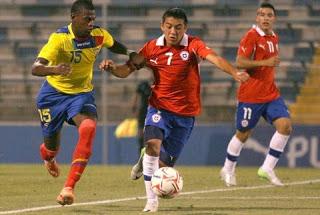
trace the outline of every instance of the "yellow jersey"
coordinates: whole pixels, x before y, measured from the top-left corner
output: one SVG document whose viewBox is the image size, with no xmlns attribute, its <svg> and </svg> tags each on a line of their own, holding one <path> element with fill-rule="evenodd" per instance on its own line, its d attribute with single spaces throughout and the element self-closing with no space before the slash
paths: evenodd
<svg viewBox="0 0 320 215">
<path fill-rule="evenodd" d="M 43 58 L 49 61 L 49 65 L 52 66 L 62 63 L 70 64 L 72 70 L 69 76 L 56 75 L 48 76 L 46 78 L 50 85 L 59 91 L 68 94 L 75 94 L 85 92 L 93 91 L 92 77 L 93 79 L 93 66 L 97 56 L 102 47 L 111 47 L 114 43 L 114 39 L 105 29 L 95 26 L 91 33 L 90 37 L 81 41 L 77 39 L 72 31 L 72 24 L 59 29 L 54 33 L 51 34 L 48 41 L 41 50 L 37 58 Z"/>
</svg>

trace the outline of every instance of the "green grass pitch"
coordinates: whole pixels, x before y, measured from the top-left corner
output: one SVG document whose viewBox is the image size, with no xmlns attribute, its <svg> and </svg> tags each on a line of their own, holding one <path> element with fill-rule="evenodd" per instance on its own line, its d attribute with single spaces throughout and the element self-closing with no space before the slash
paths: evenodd
<svg viewBox="0 0 320 215">
<path fill-rule="evenodd" d="M 308 168 L 298 168 L 294 169 L 278 168 L 277 174 L 287 186 L 281 187 L 269 186 L 268 182 L 260 180 L 256 175 L 257 168 L 238 167 L 237 171 L 238 187 L 226 188 L 219 178 L 220 167 L 198 167 L 176 166 L 177 169 L 184 178 L 184 187 L 181 195 L 173 199 L 165 200 L 161 199 L 158 214 L 173 215 L 177 214 L 186 215 L 196 214 L 201 215 L 245 215 L 249 214 L 260 215 L 309 215 L 320 214 L 320 173 L 318 169 Z M 69 166 L 62 166 L 61 176 L 56 179 L 51 177 L 46 171 L 43 165 L 32 165 L 0 164 L 0 214 L 53 215 L 65 214 L 70 215 L 89 215 L 101 214 L 130 215 L 141 214 L 145 203 L 144 185 L 143 180 L 131 181 L 129 175 L 131 166 L 115 166 L 89 165 L 77 186 L 75 192 L 76 197 L 74 205 L 63 207 L 58 205 L 55 200 L 63 185 Z"/>
</svg>

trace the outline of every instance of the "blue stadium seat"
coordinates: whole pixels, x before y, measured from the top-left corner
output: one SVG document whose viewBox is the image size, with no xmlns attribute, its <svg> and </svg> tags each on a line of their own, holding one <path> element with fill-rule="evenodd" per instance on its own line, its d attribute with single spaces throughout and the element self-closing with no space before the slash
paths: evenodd
<svg viewBox="0 0 320 215">
<path fill-rule="evenodd" d="M 302 35 L 301 29 L 278 28 L 274 31 L 279 35 L 280 41 L 282 43 L 293 43 L 297 42 L 301 40 L 301 33 Z"/>
<path fill-rule="evenodd" d="M 158 37 L 162 35 L 162 33 L 159 27 L 155 27 L 153 28 L 146 28 L 145 31 L 147 40 L 153 39 Z"/>
<path fill-rule="evenodd" d="M 108 26 L 107 29 L 112 36 L 117 40 L 118 39 L 119 41 L 120 35 L 120 31 L 119 26 L 115 27 Z"/>
<path fill-rule="evenodd" d="M 18 47 L 16 50 L 16 55 L 18 58 L 31 59 L 35 59 L 38 53 L 38 48 L 36 47 Z"/>
<path fill-rule="evenodd" d="M 0 27 L 0 42 L 7 39 L 7 28 L 4 27 Z"/>
<path fill-rule="evenodd" d="M 282 97 L 286 100 L 293 102 L 296 100 L 296 97 L 299 92 L 299 91 L 298 87 L 294 87 L 289 85 L 287 86 L 280 86 L 280 92 Z"/>
<path fill-rule="evenodd" d="M 52 5 L 53 3 L 55 5 L 60 4 L 64 4 L 64 0 L 57 0 L 53 1 L 43 0 L 37 0 L 38 4 Z"/>
<path fill-rule="evenodd" d="M 218 5 L 223 5 L 227 4 L 232 5 L 257 5 L 259 4 L 257 0 L 218 0 L 216 1 Z"/>
<path fill-rule="evenodd" d="M 107 12 L 108 16 L 146 16 L 147 14 L 147 9 L 146 7 L 142 7 L 136 6 L 137 7 L 129 6 L 131 7 L 117 6 L 112 5 L 108 7 Z"/>
<path fill-rule="evenodd" d="M 289 14 L 289 10 L 285 9 L 277 9 L 276 14 L 278 17 L 287 17 Z"/>
<path fill-rule="evenodd" d="M 233 8 L 228 5 L 224 5 L 223 7 L 217 7 L 213 8 L 214 16 L 232 17 L 240 16 L 241 12 L 241 10 L 237 8 Z"/>
<path fill-rule="evenodd" d="M 290 66 L 287 70 L 287 79 L 295 83 L 303 83 L 305 79 L 306 74 L 308 74 L 303 70 L 305 69 L 299 68 L 294 68 L 296 67 L 290 68 Z"/>
<path fill-rule="evenodd" d="M 201 80 L 202 83 L 211 82 L 213 81 L 212 70 L 211 70 L 208 68 L 201 68 L 200 72 L 200 76 Z"/>
<path fill-rule="evenodd" d="M 65 7 L 63 6 L 56 5 L 52 6 L 38 5 L 25 5 L 21 6 L 21 12 L 23 16 L 51 16 L 57 14 L 58 10 L 61 9 L 65 10 Z"/>
<path fill-rule="evenodd" d="M 313 17 L 316 16 L 320 16 L 320 9 L 316 9 L 310 8 L 308 12 L 309 12 L 309 16 Z"/>
<path fill-rule="evenodd" d="M 197 36 L 201 38 L 204 36 L 205 32 L 205 30 L 201 28 L 188 28 L 187 33 L 193 36 Z"/>
<path fill-rule="evenodd" d="M 313 49 L 310 47 L 298 47 L 294 48 L 294 57 L 296 60 L 310 62 L 312 59 L 314 52 L 313 54 Z"/>
<path fill-rule="evenodd" d="M 222 57 L 223 57 L 230 61 L 235 61 L 236 59 L 237 52 L 238 48 L 236 47 L 224 47 L 222 53 Z"/>
</svg>

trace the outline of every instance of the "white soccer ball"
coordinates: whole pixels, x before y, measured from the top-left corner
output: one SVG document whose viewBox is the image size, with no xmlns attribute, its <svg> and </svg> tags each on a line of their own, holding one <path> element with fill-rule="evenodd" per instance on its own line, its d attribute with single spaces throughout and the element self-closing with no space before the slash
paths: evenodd
<svg viewBox="0 0 320 215">
<path fill-rule="evenodd" d="M 173 198 L 179 194 L 183 187 L 183 179 L 178 172 L 178 171 L 171 167 L 162 167 L 155 171 L 151 179 L 151 183 L 153 192 L 158 196 L 161 198 L 165 198 L 168 199 Z"/>
</svg>

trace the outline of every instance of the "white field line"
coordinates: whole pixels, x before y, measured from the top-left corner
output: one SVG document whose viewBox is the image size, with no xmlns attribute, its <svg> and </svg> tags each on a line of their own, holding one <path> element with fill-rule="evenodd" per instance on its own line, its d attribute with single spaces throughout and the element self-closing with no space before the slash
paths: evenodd
<svg viewBox="0 0 320 215">
<path fill-rule="evenodd" d="M 280 197 L 276 196 L 277 197 L 269 196 L 270 197 L 264 196 L 260 197 L 262 196 L 256 197 L 258 196 L 252 197 L 243 197 L 245 196 L 239 197 L 195 197 L 193 196 L 189 198 L 187 197 L 181 197 L 178 199 L 184 199 L 203 200 L 242 200 L 319 200 L 320 198 L 319 196 L 312 196 L 288 197 L 284 196 Z"/>
<path fill-rule="evenodd" d="M 224 192 L 234 191 L 245 190 L 251 190 L 260 189 L 275 188 L 275 186 L 271 185 L 261 185 L 259 186 L 244 187 L 224 188 L 207 190 L 203 190 L 187 192 L 183 192 L 179 195 L 181 196 L 186 195 L 201 194 L 205 193 Z M 124 198 L 120 199 L 106 200 L 87 202 L 79 203 L 75 203 L 71 205 L 65 206 L 64 207 L 73 207 L 89 205 L 109 204 L 111 203 L 122 202 L 138 200 L 146 199 L 145 195 L 139 197 Z M 49 205 L 47 206 L 37 207 L 21 209 L 5 211 L 0 211 L 0 215 L 7 214 L 17 214 L 21 213 L 39 211 L 58 208 L 60 208 L 63 206 L 57 205 Z M 298 181 L 289 183 L 285 183 L 285 186 L 289 186 L 302 185 L 313 183 L 320 183 L 320 179 L 316 179 L 314 180 Z M 313 199 L 315 198 L 313 197 L 308 197 Z M 292 197 L 295 198 L 299 198 L 297 197 Z"/>
</svg>

